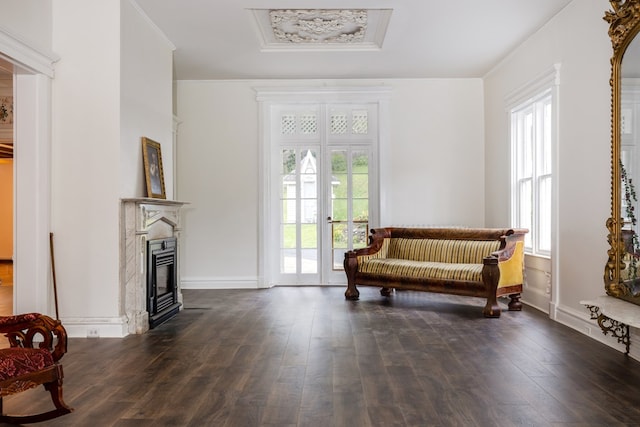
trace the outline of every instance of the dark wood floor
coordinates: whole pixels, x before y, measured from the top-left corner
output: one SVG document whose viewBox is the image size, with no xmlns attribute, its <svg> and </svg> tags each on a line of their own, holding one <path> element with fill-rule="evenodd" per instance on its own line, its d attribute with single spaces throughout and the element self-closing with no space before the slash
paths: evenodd
<svg viewBox="0 0 640 427">
<path fill-rule="evenodd" d="M 144 335 L 115 339 L 71 339 L 64 361 L 66 401 L 76 412 L 40 426 L 279 426 L 607 426 L 640 425 L 640 363 L 577 332 L 549 320 L 544 314 L 527 307 L 521 312 L 504 312 L 500 320 L 481 317 L 483 300 L 400 291 L 389 300 L 380 297 L 376 288 L 361 288 L 361 301 L 345 301 L 342 288 L 283 287 L 265 290 L 184 291 L 186 309 L 175 318 Z M 43 409 L 49 403 L 42 389 L 4 399 L 7 412 Z"/>
</svg>

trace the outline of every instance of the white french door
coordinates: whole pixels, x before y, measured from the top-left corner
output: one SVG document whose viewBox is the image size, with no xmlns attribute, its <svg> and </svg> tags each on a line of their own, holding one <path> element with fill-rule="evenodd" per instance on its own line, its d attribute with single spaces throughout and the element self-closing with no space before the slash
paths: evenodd
<svg viewBox="0 0 640 427">
<path fill-rule="evenodd" d="M 345 252 L 366 245 L 369 228 L 378 218 L 377 206 L 376 151 L 378 133 L 376 104 L 278 104 L 271 108 L 271 196 L 269 202 L 271 215 L 269 253 L 272 284 L 327 284 L 346 283 L 346 278 L 342 264 Z"/>
</svg>

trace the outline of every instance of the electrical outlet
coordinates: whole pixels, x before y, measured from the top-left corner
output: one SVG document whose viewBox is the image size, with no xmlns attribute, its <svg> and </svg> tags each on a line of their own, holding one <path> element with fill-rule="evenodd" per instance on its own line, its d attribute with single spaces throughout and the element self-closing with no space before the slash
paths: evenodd
<svg viewBox="0 0 640 427">
<path fill-rule="evenodd" d="M 99 334 L 98 329 L 94 328 L 89 328 L 87 331 L 87 337 L 90 338 L 99 338 Z"/>
</svg>

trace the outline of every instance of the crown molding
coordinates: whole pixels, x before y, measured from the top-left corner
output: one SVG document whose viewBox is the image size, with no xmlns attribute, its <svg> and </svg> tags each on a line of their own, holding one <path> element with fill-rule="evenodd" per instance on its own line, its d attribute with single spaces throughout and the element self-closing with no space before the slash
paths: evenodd
<svg viewBox="0 0 640 427">
<path fill-rule="evenodd" d="M 370 102 L 388 99 L 391 97 L 392 89 L 390 86 L 381 86 L 335 87 L 326 86 L 320 87 L 313 86 L 307 87 L 253 87 L 256 94 L 256 100 L 260 102 L 307 102 L 311 99 L 321 102 L 334 102 L 338 100 L 342 102 L 349 101 L 370 101 Z"/>
<path fill-rule="evenodd" d="M 27 69 L 31 71 L 43 74 L 51 78 L 54 78 L 54 65 L 61 57 L 51 52 L 45 52 L 32 46 L 27 42 L 9 31 L 5 28 L 0 27 L 0 57 L 19 67 Z"/>
</svg>

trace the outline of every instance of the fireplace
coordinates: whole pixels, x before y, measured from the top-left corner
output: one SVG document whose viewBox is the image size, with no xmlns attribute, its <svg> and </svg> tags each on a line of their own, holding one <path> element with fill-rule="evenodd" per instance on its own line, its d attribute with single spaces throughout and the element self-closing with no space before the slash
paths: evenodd
<svg viewBox="0 0 640 427">
<path fill-rule="evenodd" d="M 123 296 L 122 313 L 127 323 L 127 334 L 142 334 L 150 329 L 150 324 L 157 325 L 171 317 L 180 306 L 182 297 L 179 280 L 180 276 L 180 269 L 177 243 L 180 239 L 181 228 L 181 208 L 187 203 L 163 199 L 134 198 L 130 199 L 122 199 L 121 240 L 121 291 Z M 160 291 L 154 291 L 153 297 L 149 296 L 149 278 L 146 271 L 152 272 L 157 268 L 152 265 L 155 256 L 157 266 L 157 255 L 168 255 L 168 257 L 160 256 L 161 268 L 154 279 L 158 284 L 158 273 L 160 280 Z M 161 313 L 151 313 L 154 307 L 161 307 Z M 167 298 L 175 297 L 177 292 L 177 300 L 167 302 Z M 172 283 L 167 285 L 166 277 L 170 277 Z M 162 243 L 156 244 L 165 240 L 169 242 L 162 247 Z M 152 314 L 156 320 L 151 320 Z"/>
<path fill-rule="evenodd" d="M 147 309 L 149 316 L 149 327 L 153 328 L 179 313 L 180 305 L 178 299 L 177 266 L 177 239 L 174 237 L 159 239 L 147 241 Z"/>
</svg>

